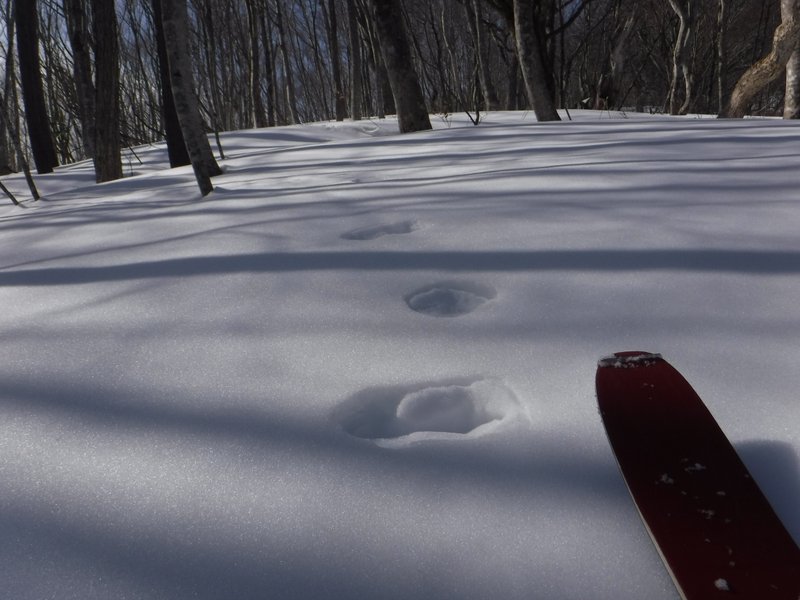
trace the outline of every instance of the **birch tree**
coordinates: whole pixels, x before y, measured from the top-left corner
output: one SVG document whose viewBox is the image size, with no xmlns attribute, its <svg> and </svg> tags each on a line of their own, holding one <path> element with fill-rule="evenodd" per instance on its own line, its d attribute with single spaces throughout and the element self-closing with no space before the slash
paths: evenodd
<svg viewBox="0 0 800 600">
<path fill-rule="evenodd" d="M 669 4 L 679 19 L 679 28 L 673 48 L 672 63 L 672 75 L 668 103 L 669 111 L 671 115 L 685 114 L 688 110 L 693 98 L 693 78 L 688 62 L 689 46 L 692 34 L 694 13 L 691 0 L 669 0 Z M 678 88 L 682 79 L 684 86 L 684 102 L 679 104 Z"/>
<path fill-rule="evenodd" d="M 190 51 L 188 19 L 186 0 L 161 0 L 161 15 L 169 66 L 171 87 L 178 119 L 198 185 L 203 196 L 214 190 L 210 178 L 222 173 L 214 157 L 204 129 L 195 92 Z"/>
</svg>

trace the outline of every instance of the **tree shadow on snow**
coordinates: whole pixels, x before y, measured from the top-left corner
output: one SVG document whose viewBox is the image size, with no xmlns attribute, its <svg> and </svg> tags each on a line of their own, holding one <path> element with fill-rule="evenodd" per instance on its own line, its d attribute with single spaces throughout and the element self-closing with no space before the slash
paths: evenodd
<svg viewBox="0 0 800 600">
<path fill-rule="evenodd" d="M 778 274 L 800 274 L 800 252 L 784 251 L 768 251 L 687 249 L 683 250 L 650 250 L 455 251 L 407 252 L 273 252 L 191 257 L 146 261 L 105 266 L 65 267 L 7 270 L 0 273 L 0 286 L 35 286 L 66 285 L 170 277 L 205 276 L 244 273 L 272 273 L 349 270 L 360 271 L 404 271 L 499 272 L 575 271 L 600 272 L 673 271 L 711 273 Z"/>
<path fill-rule="evenodd" d="M 260 508 L 253 515 L 236 512 L 251 504 L 237 497 L 238 488 L 218 490 L 223 481 L 206 481 L 209 494 L 217 501 L 230 493 L 230 508 L 222 511 L 215 502 L 190 502 L 181 510 L 181 496 L 170 496 L 166 511 L 148 517 L 135 498 L 114 498 L 115 492 L 97 488 L 96 474 L 83 488 L 83 501 L 71 490 L 40 497 L 40 485 L 26 484 L 0 499 L 0 560 L 15 576 L 0 586 L 9 597 L 27 598 L 39 583 L 48 594 L 47 581 L 61 581 L 58 568 L 70 568 L 74 594 L 91 589 L 90 597 L 111 597 L 123 590 L 149 590 L 135 597 L 208 600 L 231 597 L 246 600 L 261 598 L 442 598 L 463 588 L 467 566 L 457 563 L 461 550 L 433 540 L 437 559 L 454 552 L 450 572 L 435 572 L 425 561 L 432 539 L 419 540 L 420 548 L 409 546 L 409 538 L 391 527 L 369 526 L 369 539 L 354 543 L 352 532 L 343 530 L 343 523 L 369 518 L 335 497 L 328 500 L 334 508 L 316 517 L 313 498 L 308 521 L 270 533 L 269 523 L 259 523 Z M 455 507 L 488 495 L 499 501 L 493 520 L 508 520 L 502 506 L 526 504 L 534 514 L 537 498 L 552 506 L 555 496 L 567 507 L 607 505 L 611 511 L 625 491 L 607 457 L 592 457 L 545 433 L 535 449 L 488 451 L 486 447 L 463 445 L 421 447 L 408 452 L 393 452 L 336 431 L 331 423 L 311 424 L 302 419 L 270 417 L 268 405 L 263 411 L 193 409 L 170 395 L 170 402 L 145 402 L 130 392 L 101 388 L 85 383 L 6 381 L 2 406 L 27 415 L 43 414 L 65 425 L 67 430 L 101 434 L 99 439 L 112 439 L 117 430 L 129 440 L 140 433 L 151 444 L 170 439 L 208 446 L 210 457 L 218 452 L 264 462 L 266 471 L 288 456 L 313 469 L 334 465 L 349 478 L 340 485 L 359 489 L 379 503 L 385 490 L 373 488 L 382 482 L 432 499 L 419 514 L 410 513 L 404 518 L 446 519 L 449 502 Z M 508 584 L 501 572 L 492 572 L 490 560 L 480 571 L 485 591 Z M 539 564 L 537 585 L 559 590 L 556 572 Z M 131 446 L 130 466 L 133 474 L 158 465 L 137 465 L 138 450 Z M 154 486 L 143 497 L 160 497 L 159 477 L 143 485 Z M 521 521 L 517 526 L 526 536 L 536 536 L 536 527 Z M 85 470 L 94 471 L 90 457 L 103 449 L 92 445 Z M 266 498 L 262 518 L 276 519 Z M 57 468 L 61 459 L 54 453 L 48 460 Z M 198 506 L 210 506 L 199 515 L 189 512 Z M 276 509 L 279 520 L 295 518 Z M 302 507 L 308 499 L 298 496 L 293 502 Z M 569 597 L 555 592 L 547 597 L 554 600 Z M 166 453 L 165 464 L 178 459 Z M 292 486 L 277 494 L 298 492 Z M 252 533 L 242 536 L 252 520 Z M 170 520 L 177 507 L 178 520 Z M 188 475 L 198 466 L 189 464 Z"/>
</svg>

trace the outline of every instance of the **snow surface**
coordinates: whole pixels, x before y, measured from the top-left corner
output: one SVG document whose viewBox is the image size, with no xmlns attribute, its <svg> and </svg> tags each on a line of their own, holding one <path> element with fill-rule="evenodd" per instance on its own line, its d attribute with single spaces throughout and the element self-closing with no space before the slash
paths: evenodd
<svg viewBox="0 0 800 600">
<path fill-rule="evenodd" d="M 598 358 L 623 350 L 659 351 L 694 385 L 737 448 L 796 540 L 800 541 L 800 353 L 799 123 L 774 120 L 716 121 L 578 112 L 573 122 L 537 124 L 529 113 L 489 113 L 477 128 L 463 118 L 435 119 L 435 131 L 399 136 L 394 120 L 316 124 L 224 134 L 225 170 L 211 196 L 200 199 L 190 168 L 167 170 L 161 145 L 126 153 L 126 179 L 95 186 L 89 163 L 68 166 L 36 179 L 46 198 L 23 208 L 0 205 L 0 598 L 30 599 L 497 598 L 673 599 L 678 597 L 626 492 L 597 414 L 593 380 Z M 26 198 L 22 178 L 9 177 L 5 184 Z"/>
</svg>

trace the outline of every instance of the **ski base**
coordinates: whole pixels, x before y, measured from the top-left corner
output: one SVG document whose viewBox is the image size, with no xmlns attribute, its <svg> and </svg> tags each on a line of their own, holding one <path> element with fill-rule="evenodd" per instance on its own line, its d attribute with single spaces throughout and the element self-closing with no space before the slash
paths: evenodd
<svg viewBox="0 0 800 600">
<path fill-rule="evenodd" d="M 761 600 L 800 600 L 800 551 L 719 426 L 700 398 L 681 374 L 659 355 L 645 352 L 622 352 L 599 361 L 596 379 L 598 404 L 610 443 L 626 483 L 648 531 L 683 598 L 687 600 L 726 598 Z"/>
</svg>

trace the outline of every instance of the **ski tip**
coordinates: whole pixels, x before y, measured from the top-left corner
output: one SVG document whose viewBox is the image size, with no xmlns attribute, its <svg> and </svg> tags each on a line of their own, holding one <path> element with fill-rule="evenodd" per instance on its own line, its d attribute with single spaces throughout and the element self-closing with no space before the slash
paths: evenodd
<svg viewBox="0 0 800 600">
<path fill-rule="evenodd" d="M 598 368 L 627 368 L 647 366 L 663 361 L 663 358 L 660 354 L 640 351 L 627 351 L 623 352 L 617 352 L 612 355 L 601 358 L 598 362 Z"/>
</svg>

